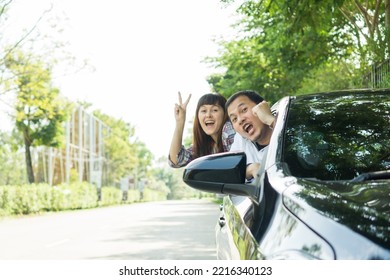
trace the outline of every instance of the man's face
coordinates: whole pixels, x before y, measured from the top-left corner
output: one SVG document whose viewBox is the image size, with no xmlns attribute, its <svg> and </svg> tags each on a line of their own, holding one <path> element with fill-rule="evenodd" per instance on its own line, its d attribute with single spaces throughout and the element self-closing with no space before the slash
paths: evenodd
<svg viewBox="0 0 390 280">
<path fill-rule="evenodd" d="M 257 116 L 252 113 L 252 109 L 256 104 L 247 97 L 245 96 L 239 96 L 233 101 L 227 109 L 227 112 L 230 119 L 236 132 L 242 136 L 252 141 L 257 142 L 260 138 L 264 125 Z"/>
</svg>

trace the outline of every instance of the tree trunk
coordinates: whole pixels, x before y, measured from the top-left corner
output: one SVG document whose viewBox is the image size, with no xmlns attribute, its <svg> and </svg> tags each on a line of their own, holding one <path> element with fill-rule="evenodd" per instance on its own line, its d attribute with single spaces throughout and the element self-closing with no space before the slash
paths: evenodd
<svg viewBox="0 0 390 280">
<path fill-rule="evenodd" d="M 34 174 L 32 164 L 30 146 L 31 148 L 31 141 L 29 140 L 28 133 L 25 131 L 23 131 L 24 137 L 25 151 L 26 169 L 29 183 L 31 184 L 35 182 Z"/>
</svg>

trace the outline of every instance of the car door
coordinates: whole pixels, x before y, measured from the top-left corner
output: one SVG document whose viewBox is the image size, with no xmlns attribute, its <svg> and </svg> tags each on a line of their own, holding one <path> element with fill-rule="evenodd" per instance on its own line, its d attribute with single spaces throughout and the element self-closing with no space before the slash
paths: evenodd
<svg viewBox="0 0 390 280">
<path fill-rule="evenodd" d="M 218 259 L 251 259 L 255 258 L 258 245 L 251 231 L 251 227 L 253 224 L 255 209 L 254 204 L 249 197 L 229 195 L 224 197 L 223 203 L 221 206 L 221 213 L 216 228 L 216 241 L 217 245 Z"/>
</svg>

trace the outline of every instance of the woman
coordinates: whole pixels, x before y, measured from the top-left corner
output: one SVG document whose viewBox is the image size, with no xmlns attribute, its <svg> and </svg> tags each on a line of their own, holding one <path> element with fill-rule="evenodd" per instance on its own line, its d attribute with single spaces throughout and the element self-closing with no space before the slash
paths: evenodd
<svg viewBox="0 0 390 280">
<path fill-rule="evenodd" d="M 230 151 L 230 147 L 233 142 L 235 132 L 230 121 L 228 121 L 228 117 L 225 110 L 226 99 L 222 95 L 210 93 L 202 96 L 198 101 L 193 128 L 193 144 L 187 149 L 182 145 L 182 140 L 186 116 L 186 108 L 189 102 L 191 94 L 183 104 L 180 92 L 179 93 L 179 104 L 175 104 L 175 114 L 176 124 L 170 148 L 168 161 L 171 167 L 182 167 L 186 165 L 195 158 L 211 154 Z"/>
</svg>

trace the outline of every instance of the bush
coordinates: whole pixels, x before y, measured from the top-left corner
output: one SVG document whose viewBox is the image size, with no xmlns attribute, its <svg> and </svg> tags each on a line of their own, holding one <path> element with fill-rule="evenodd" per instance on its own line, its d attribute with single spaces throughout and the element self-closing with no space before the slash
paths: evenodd
<svg viewBox="0 0 390 280">
<path fill-rule="evenodd" d="M 167 193 L 164 191 L 150 190 L 152 189 L 146 188 L 145 187 L 143 201 L 155 201 L 166 200 L 167 198 Z"/>
<path fill-rule="evenodd" d="M 63 185 L 51 187 L 46 184 L 37 184 L 13 186 L 0 186 L 0 216 L 15 215 L 23 214 L 23 215 L 43 212 L 48 211 L 55 211 L 79 209 L 91 208 L 97 206 L 97 197 L 96 188 L 92 185 L 85 183 L 78 184 L 74 183 L 69 185 Z"/>
<path fill-rule="evenodd" d="M 0 197 L 1 195 L 0 202 L 0 206 L 2 210 L 1 213 L 2 216 L 11 215 L 13 211 L 11 210 L 15 208 L 14 206 L 15 200 L 16 202 L 15 195 L 15 188 L 12 186 L 1 186 L 0 189 Z"/>
<path fill-rule="evenodd" d="M 108 187 L 106 186 L 101 188 L 101 199 L 99 203 L 99 206 L 107 206 L 111 205 L 120 204 L 122 201 L 122 192 L 120 189 L 113 187 Z"/>
<path fill-rule="evenodd" d="M 39 204 L 37 187 L 33 185 L 28 185 L 26 186 L 18 186 L 14 187 L 14 202 L 12 206 L 11 210 L 13 214 L 24 214 L 37 213 L 41 210 Z"/>
<path fill-rule="evenodd" d="M 133 203 L 141 200 L 140 193 L 138 190 L 131 189 L 129 190 L 128 190 L 126 203 Z"/>
<path fill-rule="evenodd" d="M 57 186 L 53 186 L 51 209 L 53 211 L 67 210 L 84 209 L 96 207 L 98 198 L 97 192 L 95 186 L 84 182 L 82 183 L 78 183 L 64 184 Z"/>
<path fill-rule="evenodd" d="M 102 187 L 101 192 L 101 200 L 98 202 L 98 194 L 95 186 L 85 182 L 80 183 L 63 184 L 51 187 L 46 184 L 37 184 L 13 186 L 14 185 L 0 186 L 0 216 L 19 215 L 24 215 L 52 211 L 73 210 L 91 208 L 101 206 L 117 205 L 123 203 L 132 203 L 140 201 L 149 201 L 166 200 L 167 193 L 163 191 L 145 188 L 142 200 L 138 190 L 130 189 L 127 193 L 126 199 L 123 201 L 123 195 L 120 189 L 113 187 Z"/>
</svg>

